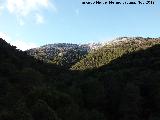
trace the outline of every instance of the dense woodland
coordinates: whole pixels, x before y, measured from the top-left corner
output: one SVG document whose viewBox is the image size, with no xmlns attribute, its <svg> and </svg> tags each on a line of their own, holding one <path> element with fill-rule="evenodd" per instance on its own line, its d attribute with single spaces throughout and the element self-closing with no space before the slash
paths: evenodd
<svg viewBox="0 0 160 120">
<path fill-rule="evenodd" d="M 9 44 L 2 39 L 0 39 L 0 120 L 159 120 L 160 118 L 160 47 L 158 39 L 147 39 L 140 42 L 131 41 L 125 42 L 118 42 L 117 44 L 107 45 L 97 51 L 90 53 L 83 59 L 79 62 L 73 65 L 71 69 L 65 69 L 65 67 L 45 62 L 34 58 L 21 51 L 16 49 L 16 47 Z"/>
<path fill-rule="evenodd" d="M 50 44 L 42 46 L 38 48 L 34 48 L 26 51 L 28 55 L 34 56 L 34 58 L 41 60 L 45 61 L 43 62 L 51 63 L 61 66 L 66 67 L 64 68 L 69 68 L 74 64 L 76 63 L 83 58 L 84 58 L 87 53 L 91 50 L 89 46 L 90 45 L 85 44 L 81 45 L 76 44 L 62 43 L 58 43 L 56 44 Z"/>
<path fill-rule="evenodd" d="M 77 64 L 72 65 L 71 69 L 76 70 L 82 70 L 89 69 L 98 68 L 109 63 L 111 61 L 117 58 L 123 56 L 121 55 L 126 54 L 140 50 L 148 48 L 156 44 L 160 44 L 160 39 L 156 38 L 149 38 L 135 37 L 131 38 L 125 37 L 121 37 L 123 38 L 118 38 L 118 39 L 108 44 L 107 44 L 101 48 L 95 51 L 91 52 L 83 59 L 82 59 L 76 63 Z"/>
</svg>

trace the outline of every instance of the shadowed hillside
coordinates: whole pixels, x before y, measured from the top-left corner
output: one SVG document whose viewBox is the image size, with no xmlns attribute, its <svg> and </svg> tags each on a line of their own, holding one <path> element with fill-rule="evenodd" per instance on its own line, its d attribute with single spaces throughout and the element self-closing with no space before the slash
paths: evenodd
<svg viewBox="0 0 160 120">
<path fill-rule="evenodd" d="M 4 40 L 0 39 L 0 120 L 72 120 L 156 120 L 160 119 L 160 103 L 159 105 L 160 97 L 160 58 L 160 45 L 150 45 L 144 49 L 138 48 L 133 52 L 128 52 L 112 60 L 101 67 L 83 71 L 70 71 L 62 68 L 62 67 L 52 64 L 48 64 L 29 56 L 24 52 L 15 49 L 15 47 L 8 44 Z M 125 48 L 129 44 L 123 44 Z M 154 44 L 159 44 L 155 40 Z"/>
</svg>

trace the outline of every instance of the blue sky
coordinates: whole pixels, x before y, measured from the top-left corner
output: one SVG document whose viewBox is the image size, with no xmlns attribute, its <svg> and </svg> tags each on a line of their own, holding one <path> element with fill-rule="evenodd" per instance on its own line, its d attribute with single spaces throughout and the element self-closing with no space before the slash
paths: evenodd
<svg viewBox="0 0 160 120">
<path fill-rule="evenodd" d="M 99 42 L 103 41 L 111 40 L 118 37 L 126 36 L 131 37 L 131 36 L 154 37 L 160 37 L 160 2 L 157 0 L 152 0 L 156 3 L 153 5 L 149 4 L 139 5 L 108 5 L 110 4 L 102 5 L 82 5 L 82 0 L 0 0 L 0 36 L 2 37 L 12 44 L 23 50 L 51 43 L 80 43 Z M 127 1 L 137 2 L 137 0 L 126 0 Z M 101 0 L 101 2 L 107 1 L 109 0 Z M 124 2 L 125 0 L 119 0 L 120 2 Z M 95 0 L 89 0 L 92 2 Z M 145 2 L 147 1 L 143 0 L 141 1 Z M 119 1 L 117 0 L 111 0 L 114 1 Z"/>
</svg>

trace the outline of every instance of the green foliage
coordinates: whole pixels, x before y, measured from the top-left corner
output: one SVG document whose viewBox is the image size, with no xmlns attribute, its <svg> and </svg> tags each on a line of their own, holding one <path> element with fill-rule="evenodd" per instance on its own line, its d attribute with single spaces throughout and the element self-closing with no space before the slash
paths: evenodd
<svg viewBox="0 0 160 120">
<path fill-rule="evenodd" d="M 158 39 L 147 39 L 140 38 L 140 40 L 137 38 L 136 40 L 132 40 L 116 42 L 117 43 L 108 44 L 101 48 L 96 51 L 89 53 L 85 58 L 81 60 L 71 67 L 71 70 L 84 70 L 89 69 L 98 68 L 102 66 L 107 64 L 113 60 L 118 58 L 122 56 L 124 54 L 128 54 L 137 51 L 141 49 L 145 49 L 151 47 L 156 44 L 160 44 L 160 40 Z"/>
<path fill-rule="evenodd" d="M 159 39 L 151 39 L 147 38 L 145 41 L 135 41 L 121 42 L 117 44 L 105 46 L 102 48 L 89 54 L 81 61 L 71 68 L 73 69 L 80 70 L 86 70 L 84 71 L 79 71 L 69 70 L 59 66 L 41 61 L 27 55 L 27 53 L 16 49 L 8 44 L 4 40 L 0 39 L 0 120 L 158 120 L 160 113 L 160 66 L 160 45 L 154 45 L 159 43 Z M 63 59 L 60 55 L 58 59 Z M 71 55 L 70 58 L 75 57 Z"/>
<path fill-rule="evenodd" d="M 141 101 L 140 90 L 138 87 L 139 86 L 137 86 L 132 83 L 127 83 L 124 89 L 124 92 L 122 92 L 121 100 L 119 100 L 123 102 L 120 102 L 119 110 L 120 116 L 121 118 L 119 119 L 126 120 L 140 120 L 139 115 L 140 117 L 139 113 L 141 112 L 140 110 L 141 106 L 140 105 Z"/>
<path fill-rule="evenodd" d="M 57 116 L 55 112 L 56 111 L 54 111 L 48 106 L 46 102 L 42 100 L 39 100 L 35 103 L 36 104 L 31 107 L 31 112 L 33 116 L 34 119 L 37 120 L 58 120 Z"/>
</svg>

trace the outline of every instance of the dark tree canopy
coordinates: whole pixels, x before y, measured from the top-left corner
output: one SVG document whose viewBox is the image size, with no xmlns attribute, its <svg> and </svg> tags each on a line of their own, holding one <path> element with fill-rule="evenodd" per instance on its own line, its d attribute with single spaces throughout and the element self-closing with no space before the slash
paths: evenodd
<svg viewBox="0 0 160 120">
<path fill-rule="evenodd" d="M 149 38 L 141 41 L 132 41 L 122 42 L 109 46 L 105 46 L 87 55 L 84 59 L 72 66 L 71 70 L 59 65 L 51 63 L 45 63 L 45 62 L 34 58 L 21 51 L 16 49 L 16 47 L 9 44 L 2 39 L 0 39 L 0 120 L 159 120 L 160 118 L 160 50 L 159 39 L 153 39 Z M 135 38 L 139 40 L 143 38 Z"/>
</svg>

